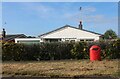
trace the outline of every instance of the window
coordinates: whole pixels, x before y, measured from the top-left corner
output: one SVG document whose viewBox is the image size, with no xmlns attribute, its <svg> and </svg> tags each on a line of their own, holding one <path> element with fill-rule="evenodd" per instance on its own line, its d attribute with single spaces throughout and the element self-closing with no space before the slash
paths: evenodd
<svg viewBox="0 0 120 79">
<path fill-rule="evenodd" d="M 82 42 L 84 42 L 84 39 L 79 40 Z"/>
<path fill-rule="evenodd" d="M 75 40 L 70 40 L 70 42 L 75 42 Z"/>
<path fill-rule="evenodd" d="M 65 42 L 69 42 L 69 40 L 65 40 Z"/>
<path fill-rule="evenodd" d="M 60 39 L 45 39 L 46 42 L 60 42 L 62 40 Z"/>
<path fill-rule="evenodd" d="M 86 41 L 94 41 L 94 39 L 86 39 Z"/>
</svg>

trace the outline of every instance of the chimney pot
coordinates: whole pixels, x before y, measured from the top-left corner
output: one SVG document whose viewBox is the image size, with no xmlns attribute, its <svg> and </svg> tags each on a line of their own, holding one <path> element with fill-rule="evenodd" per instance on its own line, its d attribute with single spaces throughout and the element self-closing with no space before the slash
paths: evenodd
<svg viewBox="0 0 120 79">
<path fill-rule="evenodd" d="M 79 28 L 80 29 L 82 30 L 82 21 L 80 21 Z"/>
<path fill-rule="evenodd" d="M 4 28 L 3 27 L 2 36 L 4 39 L 6 35 L 6 32 Z"/>
</svg>

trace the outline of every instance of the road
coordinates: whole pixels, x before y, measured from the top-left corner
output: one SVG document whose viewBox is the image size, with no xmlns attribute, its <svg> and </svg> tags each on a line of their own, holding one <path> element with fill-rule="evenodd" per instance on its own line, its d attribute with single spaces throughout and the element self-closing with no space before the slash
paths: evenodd
<svg viewBox="0 0 120 79">
<path fill-rule="evenodd" d="M 57 78 L 53 77 L 55 78 L 45 77 L 4 77 L 1 79 L 120 79 L 120 78 L 108 77 L 55 77 Z"/>
</svg>

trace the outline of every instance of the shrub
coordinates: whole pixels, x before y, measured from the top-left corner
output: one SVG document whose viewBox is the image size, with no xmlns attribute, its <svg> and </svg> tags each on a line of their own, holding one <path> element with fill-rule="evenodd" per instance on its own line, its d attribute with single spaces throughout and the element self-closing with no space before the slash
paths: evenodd
<svg viewBox="0 0 120 79">
<path fill-rule="evenodd" d="M 85 42 L 78 42 L 74 44 L 72 49 L 71 50 L 72 58 L 79 59 L 89 58 L 88 57 L 88 54 L 86 44 Z M 86 55 L 87 57 L 85 57 Z"/>
<path fill-rule="evenodd" d="M 24 50 L 24 46 L 22 44 L 8 43 L 4 43 L 2 46 L 2 60 L 17 60 L 15 61 L 20 60 L 21 60 L 23 56 Z"/>
<path fill-rule="evenodd" d="M 48 59 L 46 60 L 53 59 L 53 60 L 56 59 L 54 60 L 58 59 L 56 60 L 61 59 L 68 59 L 72 56 L 71 55 L 70 51 L 72 47 L 72 44 L 68 43 L 44 43 L 40 45 L 40 53 L 39 51 L 40 60 Z"/>
<path fill-rule="evenodd" d="M 118 41 L 111 41 L 107 42 L 101 41 L 103 42 L 84 42 L 68 43 L 65 42 L 61 43 L 48 43 L 32 44 L 29 45 L 25 44 L 8 43 L 3 43 L 2 46 L 2 59 L 3 61 L 8 60 L 20 61 L 27 60 L 52 60 L 69 59 L 89 59 L 89 50 L 92 45 L 99 45 L 101 48 L 101 58 L 104 59 L 115 59 L 119 58 L 120 52 L 119 47 L 120 49 L 120 39 L 116 40 Z"/>
</svg>

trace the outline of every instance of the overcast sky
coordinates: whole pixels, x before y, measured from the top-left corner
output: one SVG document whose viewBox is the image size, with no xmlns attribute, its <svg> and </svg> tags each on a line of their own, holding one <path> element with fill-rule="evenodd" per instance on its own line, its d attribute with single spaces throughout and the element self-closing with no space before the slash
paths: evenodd
<svg viewBox="0 0 120 79">
<path fill-rule="evenodd" d="M 37 36 L 41 34 L 45 33 L 63 26 L 67 24 L 78 28 L 79 22 L 81 19 L 83 23 L 83 28 L 87 30 L 93 31 L 99 33 L 104 34 L 105 31 L 109 29 L 113 29 L 117 34 L 118 32 L 118 3 L 116 2 L 3 2 L 2 5 L 2 24 L 3 28 L 5 28 L 7 32 L 7 34 L 22 34 L 34 36 Z M 81 10 L 78 8 L 82 7 L 82 9 Z M 6 21 L 6 25 L 5 23 Z"/>
</svg>

